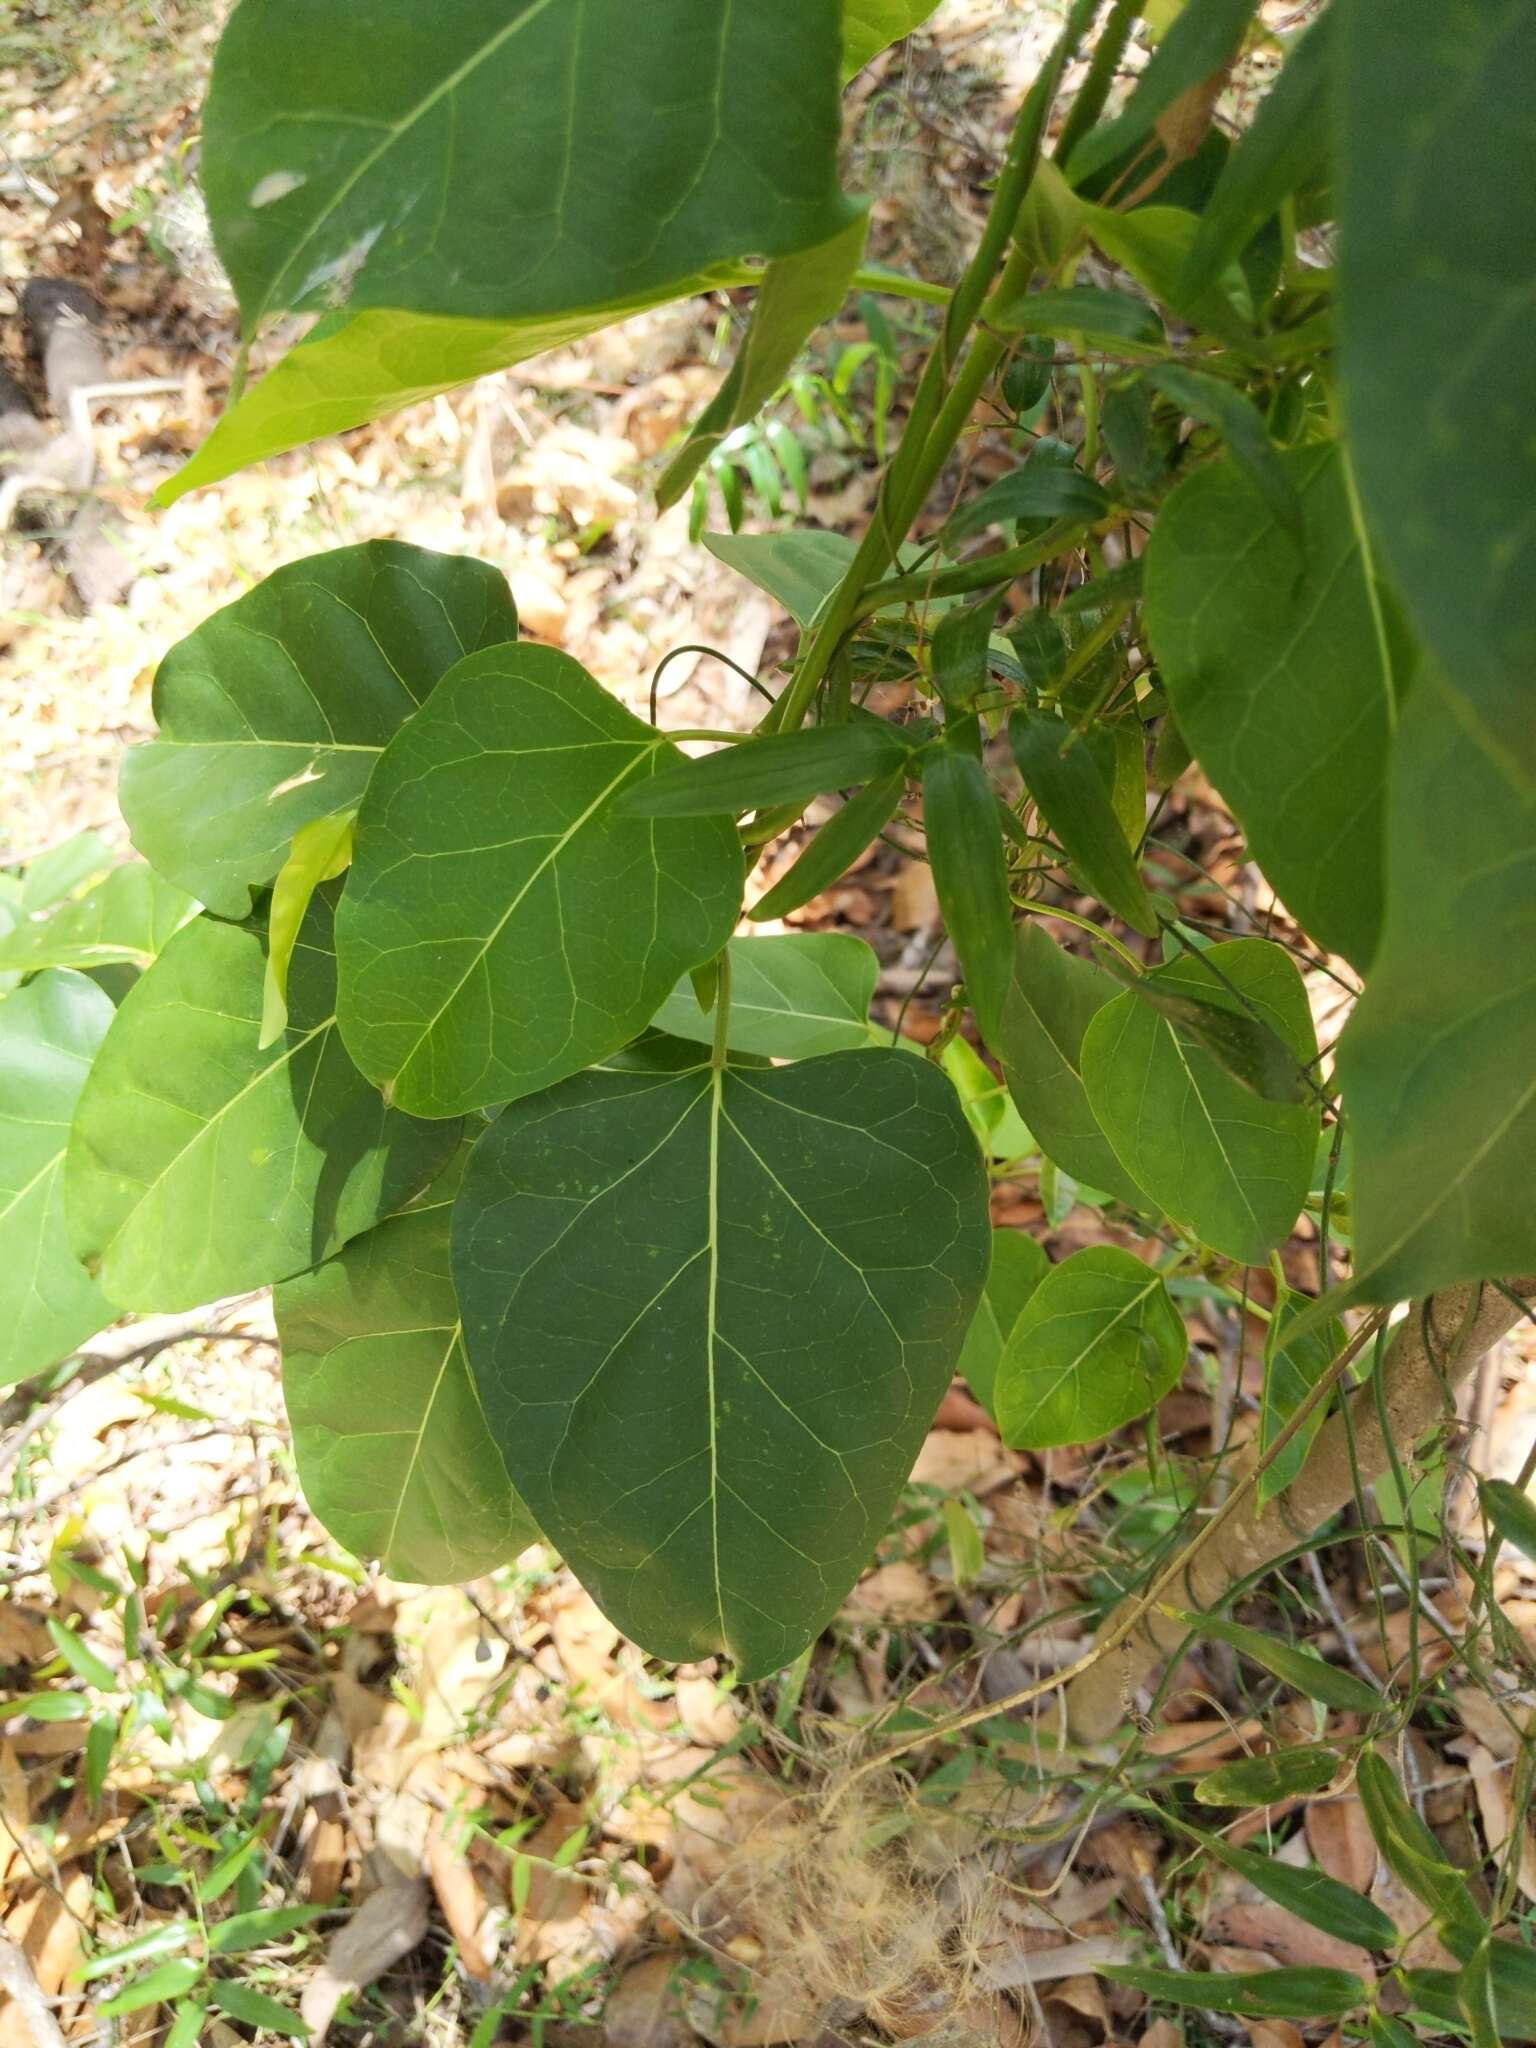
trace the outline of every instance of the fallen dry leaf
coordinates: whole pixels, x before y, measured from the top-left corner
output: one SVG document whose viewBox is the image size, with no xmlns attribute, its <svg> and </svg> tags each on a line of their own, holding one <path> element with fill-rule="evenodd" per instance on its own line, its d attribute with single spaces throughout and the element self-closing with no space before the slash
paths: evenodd
<svg viewBox="0 0 1536 2048">
<path fill-rule="evenodd" d="M 645 1957 L 625 1969 L 604 2007 L 603 2032 L 606 2048 L 686 2048 L 696 2039 L 685 2015 L 683 1990 L 677 1974 L 679 1965 L 687 1960 L 687 1951 L 671 1948 Z"/>
<path fill-rule="evenodd" d="M 1278 2020 L 1250 2021 L 1248 2027 L 1252 2048 L 1304 2048 L 1303 2037 L 1298 2029 L 1288 2022 Z"/>
<path fill-rule="evenodd" d="M 1489 1853 L 1500 1858 L 1508 1845 L 1514 1824 L 1509 1795 L 1510 1767 L 1481 1745 L 1471 1745 L 1467 1758 Z M 1522 1818 L 1517 1882 L 1526 1899 L 1536 1904 L 1536 1833 L 1528 1816 Z"/>
<path fill-rule="evenodd" d="M 1208 1919 L 1204 1933 L 1211 1940 L 1259 1951 L 1286 1966 L 1314 1966 L 1349 1970 L 1374 1983 L 1374 1970 L 1369 1954 L 1363 1949 L 1313 1927 L 1269 1900 L 1250 1903 L 1234 1902 L 1219 1907 Z"/>
<path fill-rule="evenodd" d="M 905 1560 L 899 1560 L 866 1574 L 849 1596 L 846 1607 L 852 1615 L 864 1619 L 874 1618 L 898 1624 L 911 1624 L 935 1619 L 943 1611 L 944 1599 L 931 1577 L 917 1566 Z"/>
<path fill-rule="evenodd" d="M 427 1873 L 447 1925 L 456 1942 L 466 1971 L 479 1982 L 489 1981 L 495 1950 L 487 1938 L 487 1903 L 474 1871 L 438 1828 L 429 1839 L 426 1852 Z"/>
<path fill-rule="evenodd" d="M 700 1675 L 678 1676 L 675 1682 L 675 1702 L 678 1714 L 691 1740 L 704 1747 L 721 1747 L 733 1740 L 740 1730 L 742 1714 L 729 1693 L 723 1693 L 713 1679 Z"/>
<path fill-rule="evenodd" d="M 424 1938 L 428 1923 L 428 1888 L 424 1878 L 393 1878 L 371 1895 L 334 1939 L 322 1965 L 308 1983 L 300 2000 L 300 2015 L 310 2027 L 312 2048 L 321 2048 L 342 1998 L 374 1982 L 415 1947 Z"/>
<path fill-rule="evenodd" d="M 1001 1445 L 994 1429 L 989 1426 L 983 1429 L 932 1429 L 926 1437 L 911 1475 L 913 1482 L 934 1486 L 949 1494 L 966 1489 L 981 1496 L 1016 1479 L 1024 1461 Z"/>
</svg>

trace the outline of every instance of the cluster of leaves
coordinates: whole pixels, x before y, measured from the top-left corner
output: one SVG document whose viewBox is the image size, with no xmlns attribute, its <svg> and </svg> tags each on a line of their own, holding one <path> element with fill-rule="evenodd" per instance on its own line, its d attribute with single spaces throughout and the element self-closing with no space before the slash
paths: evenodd
<svg viewBox="0 0 1536 2048">
<path fill-rule="evenodd" d="M 781 1669 L 819 1631 L 872 1551 L 957 1357 L 1015 1445 L 1081 1443 L 1146 1412 L 1180 1375 L 1186 1343 L 1168 1279 L 1266 1261 L 1310 1204 L 1353 1255 L 1348 1286 L 1318 1305 L 1281 1297 L 1271 1340 L 1270 1438 L 1330 1363 L 1337 1310 L 1536 1267 L 1536 1066 L 1525 1015 L 1536 886 L 1536 725 L 1524 714 L 1532 623 L 1528 367 L 1507 320 L 1530 291 L 1525 193 L 1487 175 L 1536 70 L 1533 13 L 1336 0 L 1297 37 L 1252 126 L 1235 146 L 1211 124 L 1212 89 L 1254 30 L 1252 0 L 1187 0 L 1119 113 L 1103 112 L 1135 7 L 1117 0 L 1051 157 L 1040 149 L 1063 68 L 1098 9 L 1080 0 L 1020 120 L 976 259 L 952 295 L 866 537 L 725 535 L 713 548 L 781 601 L 803 629 L 790 680 L 756 734 L 691 762 L 562 653 L 521 642 L 505 585 L 476 563 L 375 543 L 281 570 L 170 652 L 155 683 L 160 737 L 128 760 L 121 805 L 145 862 L 87 888 L 27 874 L 0 955 L 0 1110 L 17 1128 L 1 1215 L 13 1377 L 39 1369 L 109 1317 L 273 1283 L 301 1469 L 314 1506 L 345 1541 L 418 1576 L 471 1576 L 543 1530 L 627 1633 L 667 1658 L 724 1654 L 745 1677 Z M 206 122 L 206 193 L 248 338 L 289 310 L 321 320 L 227 415 L 165 497 L 679 294 L 751 282 L 756 308 L 731 373 L 665 473 L 667 498 L 720 464 L 850 289 L 904 284 L 861 268 L 866 214 L 837 187 L 838 88 L 849 70 L 928 11 L 910 0 L 814 0 L 700 17 L 692 0 L 559 7 L 480 0 L 429 20 L 408 0 L 241 0 L 221 42 Z M 991 1241 L 975 1089 L 868 1027 L 869 959 L 855 941 L 732 937 L 755 850 L 829 791 L 849 798 L 755 911 L 779 917 L 824 888 L 914 796 L 978 1033 L 1004 1071 L 1020 1150 L 1163 1240 L 1156 1262 L 1101 1246 L 1055 1264 L 1015 1236 Z M 1214 945 L 1143 869 L 1147 748 L 1161 781 L 1197 757 L 1304 933 L 1366 983 L 1326 1080 L 1294 948 L 1251 937 Z M 1077 419 L 954 514 L 923 552 L 902 545 L 982 391 L 1028 419 L 1054 377 L 1076 381 Z M 1061 878 L 1102 906 L 1074 953 L 1036 921 L 1063 908 Z M 998 630 L 1003 596 L 1039 571 L 1041 599 Z M 909 684 L 892 716 L 865 707 L 868 684 Z M 1491 1966 L 1484 1927 L 1454 1995 Z M 1305 1436 L 1264 1477 L 1293 1479 Z M 1337 227 L 1339 271 L 1310 260 Z M 378 60 L 335 67 L 338 38 Z"/>
</svg>

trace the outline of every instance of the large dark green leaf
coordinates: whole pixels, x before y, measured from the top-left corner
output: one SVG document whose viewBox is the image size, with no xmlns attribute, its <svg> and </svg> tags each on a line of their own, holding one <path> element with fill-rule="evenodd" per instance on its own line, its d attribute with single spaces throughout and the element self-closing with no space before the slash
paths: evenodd
<svg viewBox="0 0 1536 2048">
<path fill-rule="evenodd" d="M 71 1251 L 65 1230 L 62 1171 L 71 1118 L 91 1063 L 113 1018 L 112 1000 L 85 975 L 48 970 L 0 1003 L 0 1329 L 0 1384 L 7 1384 L 49 1367 L 114 1318 L 115 1312 Z"/>
<path fill-rule="evenodd" d="M 131 862 L 115 868 L 81 896 L 70 898 L 44 915 L 19 919 L 10 930 L 0 934 L 0 970 L 30 973 L 49 967 L 94 968 L 111 965 L 147 966 L 197 907 L 191 897 L 143 863 Z"/>
<path fill-rule="evenodd" d="M 1135 856 L 1114 810 L 1112 780 L 1105 778 L 1098 750 L 1061 719 L 1018 710 L 1009 719 L 1009 737 L 1030 795 L 1090 890 L 1106 907 L 1145 936 L 1155 936 L 1159 929 L 1156 910 L 1139 873 Z"/>
<path fill-rule="evenodd" d="M 1341 9 L 1336 144 L 1340 161 L 1340 336 L 1345 405 L 1366 513 L 1409 614 L 1446 672 L 1461 715 L 1486 751 L 1528 796 L 1536 793 L 1536 527 L 1529 514 L 1536 488 L 1536 354 L 1528 337 L 1536 285 L 1536 11 L 1527 0 L 1404 0 L 1388 9 L 1351 0 Z"/>
<path fill-rule="evenodd" d="M 671 1659 L 725 1654 L 749 1678 L 787 1664 L 830 1618 L 878 1539 L 951 1373 L 986 1274 L 989 1246 L 985 1177 L 977 1148 L 951 1084 L 924 1060 L 874 1048 L 770 1070 L 700 1068 L 676 1075 L 591 1072 L 504 1111 L 475 1149 L 454 1220 L 453 1270 L 472 1368 L 511 1477 L 543 1528 L 614 1621 L 648 1650 Z"/>
<path fill-rule="evenodd" d="M 923 758 L 923 807 L 927 849 L 941 910 L 962 967 L 971 1003 L 985 1039 L 990 1045 L 997 1037 L 1013 959 L 1013 909 L 991 787 L 981 760 L 959 743 L 932 748 Z"/>
<path fill-rule="evenodd" d="M 1051 1262 L 1042 1245 L 1018 1229 L 994 1229 L 992 1235 L 992 1264 L 983 1294 L 968 1330 L 957 1368 L 983 1406 L 995 1414 L 995 1386 L 999 1362 L 1006 1344 L 1028 1300 L 1051 1269 Z"/>
<path fill-rule="evenodd" d="M 627 1042 L 645 1027 L 680 975 L 714 955 L 729 937 L 741 896 L 740 847 L 728 817 L 657 820 L 622 814 L 617 800 L 625 790 L 679 760 L 673 745 L 612 698 L 575 660 L 553 649 L 509 645 L 461 662 L 384 752 L 358 816 L 353 865 L 337 921 L 342 1028 L 353 1059 L 403 1107 L 438 1117 L 516 1097 L 560 1080 Z"/>
<path fill-rule="evenodd" d="M 1177 1381 L 1189 1349 L 1183 1323 L 1159 1275 L 1127 1251 L 1099 1245 L 1075 1253 L 1049 1271 L 1032 1292 L 1007 1339 L 997 1369 L 993 1396 L 1003 1442 L 1031 1449 L 1090 1443 L 1149 1411 Z"/>
<path fill-rule="evenodd" d="M 513 319 L 609 304 L 661 285 L 679 286 L 704 265 L 749 254 L 780 256 L 828 239 L 849 217 L 836 177 L 842 25 L 839 0 L 791 0 L 772 10 L 725 8 L 701 15 L 693 0 L 649 0 L 641 34 L 627 0 L 443 0 L 428 11 L 408 0 L 322 0 L 241 0 L 219 43 L 204 121 L 206 191 L 216 242 L 239 298 L 247 335 L 273 313 L 342 296 L 353 307 L 399 308 L 483 319 Z"/>
<path fill-rule="evenodd" d="M 1257 1263 L 1288 1236 L 1309 1189 L 1320 1124 L 1316 1100 L 1288 1104 L 1266 1100 L 1238 1082 L 1208 1051 L 1129 990 L 1095 1017 L 1082 1042 L 1083 1079 L 1093 1111 L 1125 1168 L 1165 1210 L 1206 1244 L 1243 1263 Z M 1300 1069 L 1316 1059 L 1316 1040 L 1304 984 L 1286 952 L 1266 941 L 1244 938 L 1213 949 L 1214 965 L 1205 954 L 1183 956 L 1153 972 L 1153 985 L 1197 994 L 1233 991 L 1290 1048 Z"/>
<path fill-rule="evenodd" d="M 1366 966 L 1377 944 L 1382 914 L 1386 761 L 1393 720 L 1392 660 L 1379 597 L 1362 553 L 1342 450 L 1330 442 L 1280 455 L 1275 459 L 1300 496 L 1305 532 L 1304 560 L 1300 564 L 1274 511 L 1232 458 L 1203 468 L 1182 483 L 1160 511 L 1147 552 L 1145 621 L 1181 731 L 1239 819 L 1255 858 L 1294 914 L 1323 944 Z"/>
<path fill-rule="evenodd" d="M 64 1169 L 70 1239 L 114 1303 L 142 1310 L 177 1309 L 284 1278 L 328 1256 L 427 1185 L 457 1141 L 456 1124 L 422 1124 L 386 1107 L 349 1061 L 336 1028 L 331 888 L 316 896 L 291 960 L 288 1028 L 272 1047 L 258 1050 L 266 961 L 264 933 L 202 916 L 181 930 L 121 1003 L 79 1100 Z"/>
<path fill-rule="evenodd" d="M 732 939 L 727 948 L 732 966 L 727 1043 L 732 1050 L 781 1059 L 799 1059 L 870 1044 L 869 1012 L 878 974 L 878 960 L 868 944 L 852 935 L 839 933 L 800 933 Z M 655 1014 L 655 1029 L 708 1045 L 714 1039 L 715 1012 L 703 1013 L 690 982 L 684 979 Z"/>
<path fill-rule="evenodd" d="M 1095 1015 L 1118 996 L 1115 982 L 1093 962 L 1068 953 L 1031 919 L 1017 933 L 1012 969 L 994 1049 L 1002 1065 L 1009 1090 L 1025 1122 L 1052 1161 L 1079 1182 L 1114 1195 L 1133 1209 L 1145 1210 L 1150 1206 L 1146 1193 L 1125 1170 L 1094 1116 L 1082 1079 L 1083 1037 Z"/>
<path fill-rule="evenodd" d="M 362 1559 L 376 1559 L 395 1578 L 445 1584 L 471 1579 L 505 1562 L 538 1536 L 535 1526 L 509 1482 L 465 1358 L 449 1266 L 450 1216 L 463 1169 L 458 1157 L 418 1204 L 371 1229 L 322 1266 L 276 1288 L 272 1303 L 283 1350 L 284 1394 L 301 1484 L 310 1507 L 336 1538 Z"/>
<path fill-rule="evenodd" d="M 223 916 L 242 917 L 250 908 L 250 889 L 276 877 L 295 832 L 306 822 L 356 805 L 384 746 L 450 667 L 466 654 L 516 638 L 516 613 L 503 575 L 487 565 L 392 542 L 376 541 L 307 558 L 278 570 L 242 598 L 216 612 L 163 659 L 153 689 L 160 738 L 127 754 L 119 796 L 134 842 L 155 867 Z"/>
<path fill-rule="evenodd" d="M 733 429 L 751 420 L 782 384 L 811 333 L 840 310 L 863 252 L 868 222 L 861 213 L 826 242 L 775 260 L 764 272 L 747 329 L 728 375 L 666 468 L 657 486 L 658 503 L 665 508 L 678 500 L 709 455 Z"/>
<path fill-rule="evenodd" d="M 1374 971 L 1341 1041 L 1338 1064 L 1356 1150 L 1352 1194 L 1356 1270 L 1363 1298 L 1390 1302 L 1460 1281 L 1529 1272 L 1536 1263 L 1536 1211 L 1530 1168 L 1536 1153 L 1536 797 L 1527 798 L 1473 737 L 1427 672 L 1410 693 L 1393 749 L 1389 803 L 1387 921 Z"/>
</svg>

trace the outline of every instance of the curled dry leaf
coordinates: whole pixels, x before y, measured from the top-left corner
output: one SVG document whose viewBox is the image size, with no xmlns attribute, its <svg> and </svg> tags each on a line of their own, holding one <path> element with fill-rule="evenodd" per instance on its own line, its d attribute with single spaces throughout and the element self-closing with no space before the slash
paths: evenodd
<svg viewBox="0 0 1536 2048">
<path fill-rule="evenodd" d="M 374 1982 L 412 1950 L 425 1937 L 428 1921 L 428 1887 L 423 1877 L 393 1879 L 372 1894 L 332 1942 L 324 1962 L 308 1984 L 300 2001 L 300 2014 L 311 2029 L 311 2048 L 321 2048 L 342 1998 Z"/>
</svg>

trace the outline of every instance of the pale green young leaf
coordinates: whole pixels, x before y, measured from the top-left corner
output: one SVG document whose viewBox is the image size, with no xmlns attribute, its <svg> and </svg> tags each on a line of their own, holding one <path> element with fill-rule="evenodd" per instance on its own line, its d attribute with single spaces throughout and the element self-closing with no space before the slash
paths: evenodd
<svg viewBox="0 0 1536 2048">
<path fill-rule="evenodd" d="M 513 1558 L 539 1534 L 508 1479 L 467 1364 L 449 1268 L 450 1217 L 466 1154 L 461 1154 L 418 1203 L 378 1224 L 324 1264 L 275 1288 L 272 1305 L 283 1352 L 284 1394 L 300 1481 L 309 1507 L 339 1541 L 360 1558 L 375 1559 L 397 1580 L 452 1584 L 476 1578 Z"/>
<path fill-rule="evenodd" d="M 843 54 L 843 74 L 846 80 L 852 77 L 884 49 L 911 33 L 935 11 L 938 0 L 843 0 L 842 13 Z"/>
<path fill-rule="evenodd" d="M 1528 345 L 1529 313 L 1536 282 L 1536 138 L 1529 112 L 1536 95 L 1536 14 L 1525 0 L 1403 0 L 1387 9 L 1354 3 L 1340 9 L 1335 130 L 1339 164 L 1339 338 L 1345 412 L 1367 517 L 1408 614 L 1446 674 L 1456 713 L 1504 777 L 1526 800 L 1536 796 L 1536 721 L 1531 712 L 1531 675 L 1536 663 L 1536 528 L 1528 514 L 1536 489 L 1536 351 Z"/>
<path fill-rule="evenodd" d="M 1004 1443 L 1030 1449 L 1090 1443 L 1149 1411 L 1177 1382 L 1189 1350 L 1183 1324 L 1160 1275 L 1131 1254 L 1112 1246 L 1096 1246 L 1075 1253 L 1044 1275 L 1028 1299 L 1004 1345 L 994 1381 L 995 1411 Z"/>
<path fill-rule="evenodd" d="M 274 879 L 300 826 L 355 806 L 388 739 L 421 705 L 446 670 L 469 652 L 516 639 L 516 614 L 505 578 L 488 564 L 377 540 L 288 564 L 212 615 L 164 657 L 153 685 L 158 739 L 129 751 L 121 774 L 120 803 L 135 844 L 152 865 L 222 916 L 245 916 L 252 890 Z"/>
<path fill-rule="evenodd" d="M 799 1059 L 870 1044 L 869 1013 L 880 965 L 866 941 L 845 933 L 798 933 L 731 939 L 728 949 L 731 963 L 730 1000 L 727 1045 L 733 1050 L 779 1059 Z M 715 1035 L 715 1014 L 702 1012 L 691 987 L 684 981 L 669 996 L 654 1016 L 654 1028 L 677 1037 L 710 1045 Z"/>
<path fill-rule="evenodd" d="M 929 1063 L 893 1049 L 867 1049 L 765 1070 L 699 1067 L 679 1074 L 592 1071 L 505 1110 L 476 1146 L 454 1216 L 453 1271 L 471 1365 L 511 1477 L 545 1532 L 610 1616 L 633 1640 L 666 1659 L 725 1655 L 747 1679 L 785 1666 L 833 1615 L 879 1538 L 949 1378 L 986 1273 L 990 1246 L 983 1164 L 953 1088 Z"/>
<path fill-rule="evenodd" d="M 1043 1246 L 1020 1230 L 995 1228 L 992 1233 L 992 1263 L 983 1294 L 968 1329 L 957 1368 L 981 1404 L 995 1417 L 995 1393 L 998 1368 L 1005 1346 L 1027 1302 L 1052 1267 Z"/>
<path fill-rule="evenodd" d="M 1321 1116 L 1316 1100 L 1288 1104 L 1264 1099 L 1235 1079 L 1208 1049 L 1130 990 L 1094 1017 L 1082 1044 L 1083 1079 L 1093 1112 L 1126 1170 L 1164 1210 L 1214 1249 L 1242 1263 L 1258 1263 L 1289 1234 L 1309 1190 Z M 1304 984 L 1285 950 L 1261 939 L 1234 940 L 1206 954 L 1182 955 L 1149 976 L 1152 985 L 1198 996 L 1230 989 L 1286 1044 L 1300 1069 L 1316 1058 L 1316 1039 Z"/>
<path fill-rule="evenodd" d="M 1363 968 L 1378 944 L 1383 905 L 1386 764 L 1394 719 L 1393 658 L 1379 594 L 1363 554 L 1341 445 L 1325 442 L 1275 456 L 1301 502 L 1304 554 L 1299 562 L 1273 509 L 1233 458 L 1201 468 L 1177 487 L 1160 512 L 1146 553 L 1146 626 L 1182 733 L 1243 827 L 1254 857 L 1306 929 Z"/>
<path fill-rule="evenodd" d="M 1197 1802 L 1211 1806 L 1266 1806 L 1288 1798 L 1321 1791 L 1330 1784 L 1338 1771 L 1339 1759 L 1333 1750 L 1318 1745 L 1282 1748 L 1266 1754 L 1242 1757 L 1200 1777 L 1193 1789 Z"/>
<path fill-rule="evenodd" d="M 1357 1298 L 1394 1302 L 1461 1281 L 1526 1273 L 1536 1268 L 1536 1203 L 1532 1202 L 1530 1163 L 1536 1155 L 1536 1031 L 1532 1030 L 1533 911 L 1536 895 L 1536 796 L 1527 798 L 1468 730 L 1429 671 L 1419 679 L 1405 706 L 1392 754 L 1388 817 L 1386 921 L 1373 972 L 1341 1040 L 1338 1067 L 1356 1151 L 1351 1189 Z"/>
<path fill-rule="evenodd" d="M 778 533 L 732 535 L 711 533 L 702 537 L 709 552 L 775 599 L 802 628 L 808 627 L 855 557 L 856 543 L 846 535 L 818 528 Z"/>
<path fill-rule="evenodd" d="M 112 1301 L 137 1310 L 179 1309 L 281 1279 L 315 1264 L 427 1185 L 457 1142 L 457 1125 L 420 1123 L 386 1107 L 348 1059 L 335 1026 L 334 887 L 316 895 L 292 957 L 288 1026 L 278 1044 L 258 1050 L 267 947 L 263 931 L 200 917 L 179 932 L 117 1010 L 76 1107 L 65 1167 L 66 1212 L 72 1245 Z"/>
<path fill-rule="evenodd" d="M 287 980 L 292 951 L 317 886 L 344 873 L 350 863 L 356 811 L 348 811 L 305 824 L 296 832 L 291 851 L 275 881 L 268 910 L 268 945 L 259 1046 L 263 1051 L 279 1037 L 287 1023 Z"/>
<path fill-rule="evenodd" d="M 729 816 L 652 819 L 624 813 L 620 796 L 680 760 L 672 743 L 627 710 L 570 657 L 551 648 L 507 645 L 461 662 L 386 749 L 359 811 L 352 868 L 337 920 L 340 1022 L 351 1057 L 403 1108 L 446 1117 L 541 1089 L 619 1048 L 644 1028 L 681 975 L 716 954 L 730 935 L 741 899 L 742 855 Z"/>
<path fill-rule="evenodd" d="M 753 419 L 786 378 L 812 331 L 836 315 L 849 291 L 863 252 L 869 216 L 861 211 L 827 241 L 776 259 L 763 273 L 746 332 L 726 379 L 694 424 L 682 446 L 669 461 L 657 485 L 657 502 L 664 509 L 679 500 L 711 453 L 733 429 Z"/>
<path fill-rule="evenodd" d="M 88 1073 L 114 1015 L 111 998 L 84 975 L 48 969 L 0 1003 L 0 1330 L 0 1386 L 51 1367 L 116 1316 L 112 1305 L 73 1254 L 65 1227 L 63 1167 L 71 1120 Z"/>
<path fill-rule="evenodd" d="M 1094 1015 L 1118 997 L 1116 983 L 1092 961 L 1073 955 L 1054 942 L 1037 922 L 1027 919 L 1017 932 L 1011 973 L 994 1046 L 1016 1107 L 1051 1161 L 1077 1181 L 1107 1192 L 1135 1210 L 1148 1210 L 1148 1196 L 1123 1167 L 1093 1113 L 1082 1079 L 1082 1044 Z"/>
</svg>

